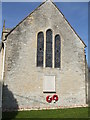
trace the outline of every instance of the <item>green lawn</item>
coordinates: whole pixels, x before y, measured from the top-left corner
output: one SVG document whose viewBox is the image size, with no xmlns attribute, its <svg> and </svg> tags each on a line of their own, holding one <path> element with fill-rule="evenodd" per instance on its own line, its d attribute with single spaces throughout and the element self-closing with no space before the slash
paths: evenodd
<svg viewBox="0 0 90 120">
<path fill-rule="evenodd" d="M 40 110 L 36 111 L 38 110 L 26 111 L 12 112 L 4 112 L 3 114 L 3 118 L 8 118 L 6 119 L 10 118 L 8 119 L 10 120 L 14 119 L 13 120 L 16 118 L 88 118 L 88 108 L 71 108 L 69 109 L 64 109 L 50 110 Z"/>
</svg>

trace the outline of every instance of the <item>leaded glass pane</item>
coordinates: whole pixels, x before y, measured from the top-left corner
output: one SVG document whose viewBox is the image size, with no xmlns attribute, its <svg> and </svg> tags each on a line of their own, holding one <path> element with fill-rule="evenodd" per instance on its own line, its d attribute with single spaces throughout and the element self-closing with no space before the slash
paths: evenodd
<svg viewBox="0 0 90 120">
<path fill-rule="evenodd" d="M 57 35 L 55 37 L 55 68 L 60 68 L 60 49 L 61 45 L 60 41 L 60 37 L 61 36 Z"/>
<path fill-rule="evenodd" d="M 46 35 L 46 67 L 52 67 L 52 32 L 49 28 L 49 30 L 47 30 Z"/>
<path fill-rule="evenodd" d="M 37 40 L 37 66 L 39 67 L 43 67 L 43 61 L 44 47 L 44 36 L 43 32 L 39 32 L 41 33 L 38 33 Z"/>
</svg>

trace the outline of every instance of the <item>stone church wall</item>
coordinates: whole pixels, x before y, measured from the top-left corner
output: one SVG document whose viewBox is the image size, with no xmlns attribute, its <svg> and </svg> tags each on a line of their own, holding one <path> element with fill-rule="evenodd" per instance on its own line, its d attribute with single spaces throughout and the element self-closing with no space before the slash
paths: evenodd
<svg viewBox="0 0 90 120">
<path fill-rule="evenodd" d="M 12 92 L 13 96 L 17 102 L 17 104 L 16 105 L 14 100 L 10 100 L 10 96 L 12 99 L 12 95 L 8 93 L 7 89 L 3 89 L 4 96 L 3 97 L 3 109 L 7 108 L 8 110 L 10 107 L 14 109 L 18 106 L 21 110 L 21 108 L 25 109 L 46 108 L 62 107 L 69 106 L 67 107 L 74 106 L 78 105 L 76 106 L 86 105 L 85 86 L 85 62 L 84 45 L 82 42 L 71 28 L 67 22 L 64 18 L 64 17 L 58 10 L 51 2 L 49 3 L 47 3 L 47 2 L 42 5 L 30 15 L 13 30 L 7 38 L 6 51 L 5 73 L 4 78 L 4 86 L 8 85 L 7 86 L 7 88 Z M 45 51 L 44 54 L 44 63 L 43 68 L 37 67 L 36 58 L 37 60 L 37 36 L 38 32 L 43 31 L 44 35 L 44 45 L 46 42 L 46 32 L 48 29 L 52 29 L 53 33 L 53 48 L 54 46 L 54 38 L 56 34 L 60 34 L 61 40 L 61 68 L 54 68 L 54 64 L 53 66 L 52 68 L 45 67 Z M 59 100 L 55 103 L 47 103 L 46 101 L 46 97 L 47 95 L 51 95 L 51 96 L 55 93 L 43 93 L 43 81 L 44 77 L 49 75 L 50 76 L 55 76 L 55 81 L 56 93 L 59 97 Z M 46 44 L 43 49 L 46 50 Z M 54 59 L 53 58 L 53 63 L 54 63 Z"/>
<path fill-rule="evenodd" d="M 0 120 L 1 120 L 2 117 L 2 53 L 0 48 Z M 1 44 L 0 44 L 1 45 Z M 1 47 L 1 46 L 0 46 Z"/>
</svg>

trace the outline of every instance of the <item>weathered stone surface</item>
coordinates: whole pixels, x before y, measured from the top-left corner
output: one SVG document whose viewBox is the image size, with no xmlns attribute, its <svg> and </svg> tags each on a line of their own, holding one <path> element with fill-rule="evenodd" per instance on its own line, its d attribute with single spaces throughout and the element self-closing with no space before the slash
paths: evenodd
<svg viewBox="0 0 90 120">
<path fill-rule="evenodd" d="M 13 109 L 18 107 L 21 108 L 33 108 L 31 109 L 40 108 L 44 108 L 51 107 L 51 108 L 59 106 L 67 106 L 84 105 L 86 104 L 85 83 L 85 62 L 84 45 L 82 42 L 74 32 L 69 25 L 62 15 L 57 9 L 51 2 L 46 2 L 36 10 L 21 23 L 11 32 L 7 38 L 6 49 L 5 70 L 4 81 L 4 85 L 8 85 L 7 86 L 8 89 L 3 89 L 3 98 L 4 96 L 3 102 L 4 110 L 5 106 L 8 110 L 11 106 Z M 44 67 L 42 68 L 37 67 L 36 58 L 37 60 L 37 36 L 38 32 L 42 31 L 44 34 L 44 43 L 46 47 L 46 31 L 50 28 L 53 32 L 53 47 L 54 45 L 54 38 L 56 34 L 59 34 L 61 38 L 61 67 L 60 69 L 56 68 L 49 68 L 45 67 L 45 51 L 44 54 Z M 45 75 L 53 75 L 55 76 L 56 86 L 56 93 L 59 97 L 59 98 L 58 102 L 54 103 L 47 103 L 46 100 L 46 96 L 49 95 L 53 95 L 53 93 L 43 93 L 43 80 Z M 13 100 L 8 97 L 8 93 L 9 95 L 8 90 L 10 91 L 12 92 L 13 96 L 17 102 L 17 104 L 15 104 Z M 54 62 L 54 56 L 53 58 L 53 64 Z M 12 99 L 12 94 L 11 97 Z"/>
<path fill-rule="evenodd" d="M 1 120 L 2 116 L 2 85 L 0 81 L 0 120 Z"/>
</svg>

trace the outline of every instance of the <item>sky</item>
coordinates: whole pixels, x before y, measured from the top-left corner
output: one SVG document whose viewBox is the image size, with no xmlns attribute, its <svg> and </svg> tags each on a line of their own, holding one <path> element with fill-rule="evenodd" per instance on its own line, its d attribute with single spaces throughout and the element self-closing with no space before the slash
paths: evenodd
<svg viewBox="0 0 90 120">
<path fill-rule="evenodd" d="M 81 38 L 85 43 L 88 46 L 88 3 L 86 2 L 59 2 L 55 3 L 57 6 L 61 11 L 64 15 L 71 25 L 75 30 Z M 2 24 L 5 19 L 6 23 L 6 28 L 12 28 L 14 27 L 31 12 L 37 7 L 41 4 L 38 2 L 28 2 L 30 3 L 26 2 L 27 3 L 23 2 L 11 2 L 13 3 L 9 2 L 3 2 L 2 5 Z M 0 27 L 0 36 L 1 38 L 2 27 L 3 23 Z M 88 59 L 88 47 L 86 49 L 87 61 Z"/>
</svg>

